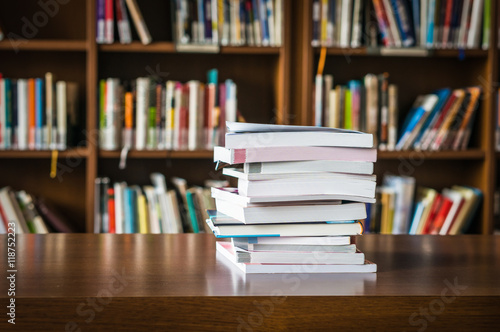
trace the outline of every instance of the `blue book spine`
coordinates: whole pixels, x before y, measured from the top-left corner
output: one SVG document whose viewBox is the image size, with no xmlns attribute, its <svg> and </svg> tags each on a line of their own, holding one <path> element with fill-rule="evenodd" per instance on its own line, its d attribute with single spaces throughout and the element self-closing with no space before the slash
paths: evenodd
<svg viewBox="0 0 500 332">
<path fill-rule="evenodd" d="M 97 0 L 96 7 L 97 14 L 96 25 L 97 23 L 96 30 L 96 42 L 99 43 L 104 43 L 105 41 L 105 0 Z"/>
<path fill-rule="evenodd" d="M 409 14 L 408 9 L 406 5 L 403 0 L 391 0 L 391 2 L 394 12 L 399 31 L 400 31 L 403 45 L 407 47 L 413 46 L 415 44 L 415 40 L 414 33 Z"/>
<path fill-rule="evenodd" d="M 261 25 L 262 39 L 262 44 L 266 46 L 267 45 L 269 45 L 269 33 L 267 15 L 267 4 L 266 6 L 267 1 L 271 1 L 269 0 L 258 0 L 259 2 L 259 16 Z"/>
<path fill-rule="evenodd" d="M 435 0 L 430 0 L 428 4 L 428 20 L 427 41 L 427 48 L 431 48 L 433 47 L 434 37 L 434 24 L 435 8 L 435 4 L 436 6 Z"/>
<path fill-rule="evenodd" d="M 370 233 L 371 216 L 371 212 L 373 208 L 373 204 L 365 204 L 366 208 L 366 212 L 367 216 L 363 224 L 364 231 L 363 234 Z"/>
<path fill-rule="evenodd" d="M 135 214 L 133 210 L 133 195 L 135 192 L 135 190 L 129 188 L 125 188 L 124 193 L 124 217 L 125 225 L 124 233 L 134 233 L 134 229 L 133 225 L 134 225 Z"/>
<path fill-rule="evenodd" d="M 199 227 L 194 204 L 193 195 L 190 191 L 186 192 L 186 199 L 188 207 L 188 212 L 190 217 L 192 229 L 193 229 L 193 233 L 199 233 Z"/>
<path fill-rule="evenodd" d="M 10 149 L 12 142 L 11 138 L 12 136 L 12 97 L 11 80 L 7 78 L 4 78 L 5 92 L 5 131 L 4 135 L 5 149 Z"/>
<path fill-rule="evenodd" d="M 198 14 L 198 24 L 204 28 L 203 30 L 205 30 L 206 25 L 205 24 L 205 19 L 204 0 L 197 0 Z M 204 40 L 205 35 L 201 36 L 200 34 L 199 38 L 201 41 L 205 41 Z M 200 32 L 202 31 L 197 31 Z"/>
<path fill-rule="evenodd" d="M 396 146 L 396 150 L 401 150 L 406 140 L 406 139 L 415 128 L 421 118 L 425 113 L 425 111 L 424 107 L 420 106 L 420 107 L 416 108 L 414 112 L 412 113 L 413 115 L 408 123 L 408 125 L 402 133 L 400 138 Z"/>
<path fill-rule="evenodd" d="M 451 93 L 451 89 L 445 88 L 434 92 L 438 97 L 438 101 L 432 111 L 430 115 L 426 120 L 421 128 L 420 132 L 419 132 L 413 145 L 415 147 L 419 144 L 425 132 L 430 125 L 435 121 L 436 117 L 438 117 L 441 110 L 443 108 Z"/>
<path fill-rule="evenodd" d="M 415 38 L 416 40 L 420 40 L 417 35 L 420 33 L 420 0 L 412 0 L 412 15 Z M 415 42 L 416 45 L 419 42 Z"/>
<path fill-rule="evenodd" d="M 37 150 L 41 149 L 43 140 L 42 137 L 43 129 L 43 122 L 42 124 L 43 119 L 44 107 L 43 108 L 44 102 L 44 80 L 38 77 L 35 81 L 35 146 Z"/>
<path fill-rule="evenodd" d="M 211 42 L 212 38 L 212 26 L 211 7 L 211 0 L 205 0 L 205 9 L 204 14 L 205 14 L 204 18 L 205 24 L 205 38 L 207 42 Z"/>
</svg>

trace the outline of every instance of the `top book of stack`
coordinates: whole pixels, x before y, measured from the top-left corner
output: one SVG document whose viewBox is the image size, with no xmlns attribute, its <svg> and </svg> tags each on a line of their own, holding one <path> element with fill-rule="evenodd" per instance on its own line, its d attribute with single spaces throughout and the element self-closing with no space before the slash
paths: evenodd
<svg viewBox="0 0 500 332">
<path fill-rule="evenodd" d="M 227 132 L 225 138 L 225 147 L 216 147 L 214 151 L 214 160 L 232 164 L 256 162 L 315 160 L 361 161 L 376 162 L 376 149 L 373 149 L 373 135 L 356 131 L 322 127 L 302 126 L 270 125 L 246 123 L 227 122 Z"/>
</svg>

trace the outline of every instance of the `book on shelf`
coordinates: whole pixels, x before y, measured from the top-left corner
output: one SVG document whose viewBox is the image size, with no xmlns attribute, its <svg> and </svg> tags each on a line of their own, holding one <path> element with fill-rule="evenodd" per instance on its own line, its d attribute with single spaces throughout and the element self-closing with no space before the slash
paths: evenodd
<svg viewBox="0 0 500 332">
<path fill-rule="evenodd" d="M 477 188 L 456 185 L 449 188 L 445 188 L 440 192 L 434 189 L 425 187 L 417 187 L 415 195 L 415 178 L 390 175 L 384 179 L 383 184 L 377 191 L 380 196 L 379 204 L 371 204 L 371 212 L 367 213 L 368 217 L 364 222 L 364 227 L 368 232 L 391 234 L 428 234 L 451 235 L 464 233 L 468 231 L 481 201 L 482 195 Z"/>
<path fill-rule="evenodd" d="M 206 187 L 193 186 L 189 187 L 184 179 L 176 177 L 171 178 L 172 187 L 168 186 L 164 175 L 160 173 L 153 173 L 150 175 L 151 185 L 140 186 L 136 185 L 129 185 L 124 181 L 112 183 L 108 177 L 100 177 L 95 179 L 95 195 L 94 214 L 95 218 L 94 233 L 114 233 L 118 234 L 131 233 L 151 234 L 170 233 L 185 233 L 190 232 L 199 233 L 206 232 L 208 227 L 204 221 L 208 216 L 205 210 L 215 208 L 215 203 L 210 194 L 210 189 Z M 218 181 L 216 185 L 224 185 L 227 183 Z"/>
<path fill-rule="evenodd" d="M 42 78 L 16 79 L 4 77 L 0 74 L 0 149 L 5 150 L 11 149 L 16 150 L 64 150 L 79 143 L 78 138 L 80 120 L 78 86 L 75 82 L 55 81 L 53 74 L 49 72 Z"/>
<path fill-rule="evenodd" d="M 398 48 L 457 49 L 488 49 L 491 26 L 490 14 L 491 0 L 463 1 L 442 0 L 438 1 L 374 0 L 370 1 L 356 0 L 314 0 L 312 4 L 312 46 L 338 47 L 343 48 L 366 46 L 370 47 L 379 46 L 391 48 Z"/>
<path fill-rule="evenodd" d="M 495 148 L 497 152 L 500 152 L 500 87 L 497 91 L 496 98 L 496 117 L 495 136 Z"/>
<path fill-rule="evenodd" d="M 283 29 L 283 0 L 198 0 L 194 1 L 171 1 L 172 21 L 172 30 L 178 51 L 211 50 L 210 45 L 223 46 L 281 46 Z M 187 48 L 184 46 L 192 46 Z"/>
<path fill-rule="evenodd" d="M 362 234 L 363 228 L 359 221 L 366 218 L 365 202 L 374 202 L 376 184 L 372 166 L 376 159 L 376 151 L 373 147 L 373 135 L 347 130 L 318 127 L 254 124 L 228 122 L 225 146 L 216 147 L 214 151 L 214 161 L 230 164 L 245 164 L 238 167 L 224 167 L 223 174 L 237 179 L 238 188 L 212 188 L 212 196 L 215 200 L 217 210 L 209 212 L 207 223 L 217 238 L 232 238 L 232 243 L 217 242 L 218 251 L 231 262 L 248 273 L 250 264 L 270 264 L 262 273 L 278 273 L 286 265 L 297 268 L 306 263 L 316 266 L 329 266 L 322 272 L 374 272 L 377 268 L 365 262 L 364 254 L 356 250 L 355 244 L 349 241 L 349 236 Z M 273 242 L 264 238 L 283 237 L 283 241 Z M 350 265 L 336 270 L 333 266 Z M 259 243 L 262 238 L 259 250 L 252 245 Z M 336 164 L 328 159 L 343 161 Z M 330 165 L 338 168 L 325 169 Z M 292 237 L 304 239 L 294 241 Z M 270 245 L 263 247 L 264 241 Z M 348 168 L 349 163 L 356 167 Z M 324 254 L 322 258 L 318 257 L 319 253 Z M 264 142 L 272 146 L 267 148 Z"/>
<path fill-rule="evenodd" d="M 33 233 L 42 234 L 54 232 L 58 232 L 69 233 L 76 231 L 64 218 L 60 216 L 52 206 L 42 199 L 35 197 L 23 190 L 15 191 L 8 187 L 4 187 L 0 189 L 0 234 L 14 231 L 19 234 L 26 233 Z"/>
<path fill-rule="evenodd" d="M 398 102 L 397 86 L 389 83 L 389 73 L 383 73 L 379 75 L 368 74 L 361 80 L 350 80 L 346 85 L 334 84 L 334 77 L 328 74 L 316 76 L 314 92 L 315 98 L 313 110 L 316 120 L 314 125 L 334 128 L 344 128 L 349 130 L 366 132 L 372 134 L 373 140 L 370 145 L 374 144 L 382 150 L 394 150 L 397 137 L 397 124 Z"/>
<path fill-rule="evenodd" d="M 219 83 L 217 79 L 217 70 L 213 69 L 209 71 L 207 84 L 196 80 L 192 80 L 184 84 L 176 81 L 159 82 L 150 77 L 140 77 L 135 80 L 121 83 L 118 78 L 109 78 L 100 80 L 99 86 L 100 136 L 100 145 L 103 150 L 116 150 L 122 148 L 140 150 L 191 150 L 212 149 L 214 145 L 224 144 L 225 119 L 233 121 L 238 120 L 237 88 L 235 83 L 229 79 Z"/>
<path fill-rule="evenodd" d="M 131 26 L 129 13 L 142 43 L 146 45 L 151 43 L 152 39 L 141 11 L 136 0 L 96 0 L 96 42 L 99 44 L 111 44 L 115 42 L 115 32 L 117 30 L 120 44 L 128 44 L 132 42 Z"/>
</svg>

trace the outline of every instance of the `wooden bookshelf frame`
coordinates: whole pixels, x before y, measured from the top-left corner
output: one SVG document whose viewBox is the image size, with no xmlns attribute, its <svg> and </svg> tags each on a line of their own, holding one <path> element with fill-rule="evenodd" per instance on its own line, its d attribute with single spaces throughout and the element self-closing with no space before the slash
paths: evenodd
<svg viewBox="0 0 500 332">
<path fill-rule="evenodd" d="M 493 195 L 500 158 L 500 153 L 495 152 L 494 139 L 496 116 L 496 93 L 498 77 L 498 51 L 496 47 L 498 21 L 496 15 L 498 5 L 496 1 L 491 1 L 492 18 L 490 50 L 434 50 L 424 53 L 406 54 L 396 51 L 386 55 L 382 49 L 362 48 L 353 49 L 327 48 L 328 62 L 348 54 L 354 58 L 363 58 L 373 63 L 373 72 L 378 72 L 377 66 L 389 56 L 397 58 L 422 58 L 428 62 L 453 60 L 462 56 L 473 61 L 485 75 L 482 83 L 485 90 L 482 113 L 475 127 L 482 129 L 476 135 L 477 146 L 466 151 L 453 151 L 425 152 L 425 159 L 437 167 L 451 168 L 464 166 L 471 168 L 467 184 L 480 188 L 484 194 L 480 220 L 475 231 L 486 235 L 493 231 Z M 311 46 L 312 26 L 312 0 L 291 1 L 285 0 L 283 18 L 283 44 L 279 47 L 220 47 L 219 53 L 211 57 L 243 57 L 250 59 L 269 59 L 272 79 L 270 95 L 273 99 L 272 104 L 276 111 L 271 121 L 281 124 L 312 125 L 312 92 L 315 60 L 320 49 Z M 85 8 L 84 31 L 76 27 L 75 38 L 63 38 L 58 35 L 53 40 L 43 36 L 18 45 L 18 51 L 37 54 L 65 52 L 70 55 L 85 57 L 80 70 L 85 74 L 85 97 L 86 109 L 85 118 L 87 135 L 98 133 L 97 87 L 98 81 L 104 69 L 100 67 L 100 59 L 131 56 L 155 57 L 163 55 L 174 56 L 178 53 L 173 42 L 166 40 L 155 41 L 149 45 L 142 45 L 138 40 L 126 45 L 117 43 L 106 45 L 96 45 L 95 0 L 86 0 L 85 4 L 71 4 L 72 8 L 67 12 L 72 14 L 80 8 Z M 104 175 L 99 173 L 102 164 L 115 163 L 118 172 L 119 151 L 101 151 L 95 142 L 88 140 L 86 146 L 59 152 L 59 158 L 80 158 L 84 168 L 83 179 L 77 179 L 77 183 L 83 182 L 85 189 L 75 188 L 70 206 L 85 196 L 85 232 L 93 232 L 94 181 L 97 176 Z M 212 157 L 212 151 L 129 151 L 128 158 L 133 162 L 157 163 L 163 160 L 188 161 L 207 164 Z M 10 165 L 19 165 L 21 169 L 28 169 L 29 160 L 51 159 L 51 151 L 0 151 L 0 160 L 8 161 Z M 380 167 L 393 166 L 400 160 L 412 158 L 414 152 L 397 152 L 379 151 Z M 0 52 L 7 54 L 13 50 L 9 40 L 0 41 Z M 458 184 L 461 180 L 458 172 L 451 172 Z M 66 25 L 70 18 L 62 18 L 61 22 Z M 264 78 L 252 77 L 255 82 Z M 205 54 L 196 54 L 200 60 Z M 382 174 L 383 168 L 376 172 Z M 57 183 L 55 188 L 45 190 L 57 190 Z M 426 173 L 426 178 L 433 178 Z M 67 198 L 60 201 L 67 202 Z"/>
</svg>

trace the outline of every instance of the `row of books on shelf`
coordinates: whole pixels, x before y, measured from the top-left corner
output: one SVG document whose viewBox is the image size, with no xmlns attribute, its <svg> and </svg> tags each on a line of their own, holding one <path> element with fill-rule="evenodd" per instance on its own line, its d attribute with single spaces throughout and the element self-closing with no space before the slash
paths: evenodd
<svg viewBox="0 0 500 332">
<path fill-rule="evenodd" d="M 258 46 L 280 46 L 282 39 L 282 0 L 170 0 L 173 37 L 178 45 L 206 45 L 239 46 L 243 45 Z M 115 42 L 115 31 L 117 31 L 120 43 L 125 44 L 132 43 L 132 34 L 129 13 L 131 17 L 137 32 L 143 44 L 151 43 L 152 37 L 136 0 L 96 0 L 97 18 L 96 41 L 102 44 L 110 44 Z"/>
<path fill-rule="evenodd" d="M 171 177 L 172 187 L 167 187 L 167 183 L 164 175 L 159 173 L 152 173 L 150 177 L 152 185 L 129 185 L 125 182 L 118 182 L 112 183 L 108 177 L 95 178 L 94 233 L 151 233 L 155 234 L 166 233 L 197 233 L 204 232 L 208 229 L 204 221 L 207 216 L 207 209 L 214 209 L 214 203 L 210 195 L 210 186 L 227 186 L 227 181 L 205 180 L 207 187 L 194 186 L 188 187 L 187 180 L 177 177 Z"/>
<path fill-rule="evenodd" d="M 75 145 L 77 138 L 79 118 L 78 101 L 78 83 L 62 81 L 55 82 L 52 73 L 47 73 L 44 78 L 15 79 L 5 78 L 0 74 L 0 149 L 34 150 L 51 149 L 63 150 L 70 146 Z"/>
<path fill-rule="evenodd" d="M 358 220 L 366 217 L 365 203 L 375 203 L 375 178 L 373 174 L 373 163 L 376 159 L 372 135 L 329 128 L 254 124 L 248 123 L 228 123 L 225 145 L 215 148 L 214 160 L 228 164 L 223 170 L 223 174 L 237 179 L 237 188 L 212 188 L 212 196 L 215 200 L 216 211 L 209 211 L 207 222 L 217 239 L 231 238 L 232 243 L 220 241 L 216 244 L 218 253 L 232 265 L 247 273 L 301 273 L 376 272 L 376 265 L 365 260 L 365 254 L 359 251 L 349 236 L 362 234 L 362 227 Z M 245 155 L 253 161 L 226 160 L 223 151 L 229 151 L 229 155 Z"/>
<path fill-rule="evenodd" d="M 101 147 L 105 150 L 113 150 L 124 147 L 139 150 L 186 150 L 211 149 L 215 146 L 224 142 L 225 121 L 237 121 L 237 86 L 232 80 L 228 79 L 218 84 L 217 70 L 211 70 L 208 74 L 208 80 L 206 84 L 196 80 L 192 80 L 186 83 L 175 81 L 159 82 L 147 77 L 141 77 L 131 82 L 120 83 L 118 78 L 110 78 L 101 80 L 99 101 L 100 115 L 100 139 Z"/>
<path fill-rule="evenodd" d="M 207 44 L 239 46 L 243 45 L 256 46 L 280 46 L 282 42 L 283 0 L 184 0 L 182 1 L 172 1 L 172 11 L 175 16 L 172 20 L 175 24 L 173 31 L 175 31 L 175 39 L 178 44 L 189 44 L 200 45 Z"/>
<path fill-rule="evenodd" d="M 479 87 L 470 87 L 459 89 L 444 88 L 425 95 L 419 95 L 414 102 L 405 119 L 398 133 L 398 86 L 389 83 L 389 73 L 384 73 L 379 75 L 368 74 L 361 80 L 351 80 L 345 86 L 339 85 L 334 86 L 334 79 L 332 75 L 317 75 L 315 80 L 314 95 L 314 117 L 316 125 L 365 131 L 373 134 L 376 143 L 380 150 L 398 151 L 411 149 L 435 151 L 442 150 L 465 150 L 468 146 L 475 118 L 483 90 Z"/>
<path fill-rule="evenodd" d="M 443 0 L 439 1 L 431 0 L 374 0 L 370 1 L 358 0 L 314 0 L 312 13 L 313 27 L 312 46 L 321 46 L 351 48 L 363 46 L 375 47 L 379 45 L 387 47 L 417 47 L 430 49 L 435 48 L 441 49 L 448 48 L 472 49 L 479 48 L 488 49 L 491 30 L 490 10 L 491 0 L 463 1 Z"/>
<path fill-rule="evenodd" d="M 8 187 L 4 187 L 0 189 L 0 234 L 4 234 L 8 232 L 23 233 L 37 233 L 41 234 L 53 232 L 69 233 L 76 231 L 54 208 L 51 204 L 40 198 L 35 197 L 23 190 L 15 191 Z"/>
<path fill-rule="evenodd" d="M 495 147 L 497 152 L 500 152 L 500 89 L 498 89 L 496 97 L 497 97 L 496 103 L 496 121 L 495 140 Z"/>
<path fill-rule="evenodd" d="M 466 233 L 475 217 L 482 198 L 482 192 L 476 188 L 455 185 L 450 188 L 446 188 L 439 192 L 435 189 L 424 187 L 417 187 L 415 196 L 415 179 L 411 177 L 386 175 L 381 186 L 377 188 L 377 203 L 368 206 L 368 216 L 364 223 L 366 231 L 375 233 L 390 234 L 428 234 L 451 235 Z"/>
</svg>

